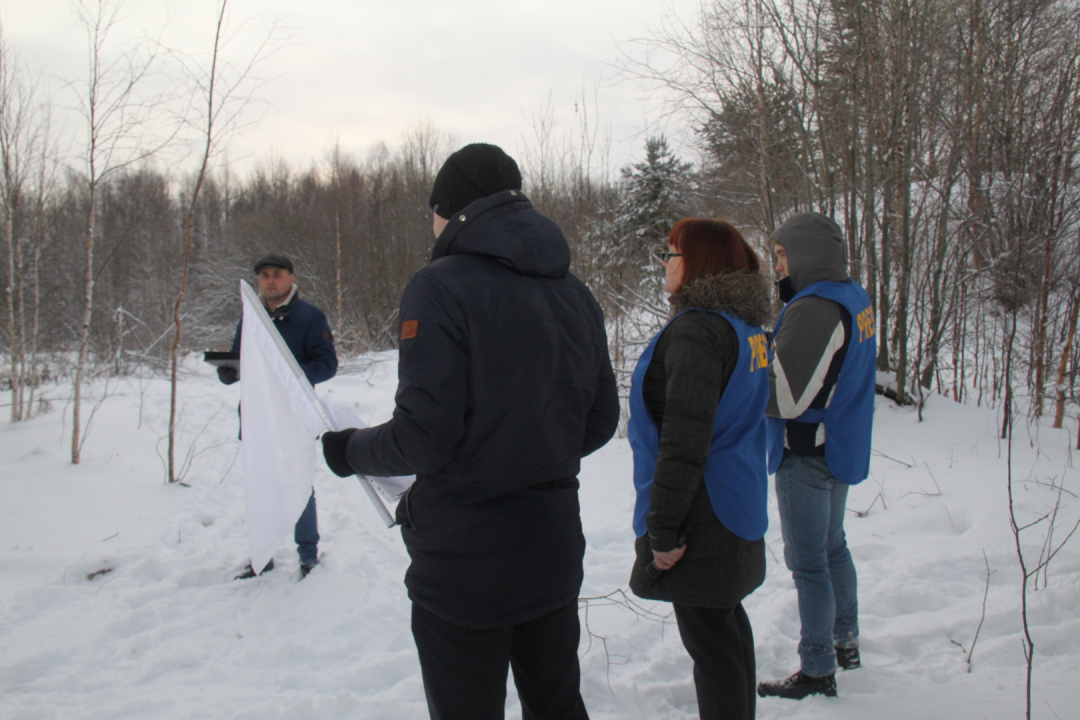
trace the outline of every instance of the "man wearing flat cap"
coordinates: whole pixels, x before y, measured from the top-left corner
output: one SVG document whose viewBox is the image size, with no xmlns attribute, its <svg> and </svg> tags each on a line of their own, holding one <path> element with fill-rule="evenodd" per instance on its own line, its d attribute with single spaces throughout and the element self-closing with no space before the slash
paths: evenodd
<svg viewBox="0 0 1080 720">
<path fill-rule="evenodd" d="M 561 229 L 534 209 L 521 191 L 521 176 L 515 162 L 495 145 L 473 143 L 452 154 L 437 174 L 430 200 L 436 240 L 430 263 L 411 278 L 400 303 L 399 383 L 392 420 L 377 427 L 324 434 L 324 454 L 331 469 L 343 478 L 357 472 L 378 476 L 417 474 L 417 478 L 396 509 L 411 564 L 404 578 L 412 603 L 412 622 L 431 718 L 482 720 L 504 717 L 507 670 L 512 668 L 524 718 L 587 719 L 580 692 L 578 598 L 585 544 L 580 521 L 577 478 L 581 458 L 606 444 L 617 427 L 619 407 L 601 309 L 588 289 L 569 272 L 570 250 Z"/>
<path fill-rule="evenodd" d="M 253 268 L 258 278 L 259 296 L 277 329 L 311 385 L 331 379 L 336 374 L 337 360 L 332 334 L 325 315 L 319 308 L 299 298 L 291 260 L 283 255 L 270 254 L 258 261 Z M 300 560 L 301 578 L 305 577 L 318 563 L 318 544 L 319 538 L 314 490 L 310 499 L 294 528 L 294 536 Z M 239 380 L 238 372 L 234 368 L 220 367 L 217 372 L 222 383 L 231 384 Z M 241 352 L 242 318 L 236 330 L 232 347 L 232 352 Z M 236 578 L 247 579 L 257 575 L 250 567 Z M 273 570 L 274 562 L 272 558 L 262 572 Z"/>
</svg>

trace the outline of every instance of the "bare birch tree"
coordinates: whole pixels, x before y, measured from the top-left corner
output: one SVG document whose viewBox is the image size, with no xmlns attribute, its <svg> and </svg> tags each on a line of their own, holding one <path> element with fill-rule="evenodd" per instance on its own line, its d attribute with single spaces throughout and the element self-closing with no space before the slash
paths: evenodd
<svg viewBox="0 0 1080 720">
<path fill-rule="evenodd" d="M 168 432 L 168 482 L 179 482 L 182 474 L 176 464 L 175 453 L 178 415 L 177 400 L 179 353 L 182 337 L 182 308 L 190 271 L 194 229 L 200 195 L 212 159 L 221 154 L 231 134 L 235 133 L 243 122 L 251 122 L 245 116 L 245 110 L 253 101 L 252 93 L 257 81 L 253 74 L 255 67 L 271 48 L 269 34 L 258 43 L 256 50 L 244 65 L 234 66 L 223 63 L 220 55 L 225 39 L 227 12 L 227 0 L 222 0 L 218 9 L 208 68 L 199 73 L 196 66 L 189 66 L 197 87 L 196 97 L 200 99 L 198 119 L 194 124 L 199 140 L 200 151 L 196 174 L 184 221 L 184 245 L 179 286 L 173 307 L 173 338 L 170 351 L 170 410 Z"/>
<path fill-rule="evenodd" d="M 4 235 L 7 246 L 7 281 L 5 289 L 10 360 L 10 381 L 12 393 L 11 422 L 22 420 L 23 410 L 22 394 L 25 388 L 26 341 L 23 317 L 24 284 L 23 239 L 25 232 L 21 206 L 32 172 L 33 146 L 39 139 L 35 125 L 36 101 L 26 74 L 8 44 L 0 23 L 0 192 L 4 217 Z"/>
<path fill-rule="evenodd" d="M 83 294 L 83 308 L 73 394 L 71 461 L 79 464 L 84 438 L 81 417 L 82 390 L 88 368 L 95 276 L 95 244 L 98 189 L 109 177 L 150 157 L 165 147 L 173 138 L 179 127 L 169 117 L 169 90 L 152 86 L 159 59 L 153 47 L 142 43 L 113 51 L 110 36 L 118 25 L 120 4 L 102 0 L 81 0 L 74 8 L 87 40 L 86 76 L 72 85 L 77 95 L 85 133 L 80 162 L 83 186 L 86 199 Z"/>
</svg>

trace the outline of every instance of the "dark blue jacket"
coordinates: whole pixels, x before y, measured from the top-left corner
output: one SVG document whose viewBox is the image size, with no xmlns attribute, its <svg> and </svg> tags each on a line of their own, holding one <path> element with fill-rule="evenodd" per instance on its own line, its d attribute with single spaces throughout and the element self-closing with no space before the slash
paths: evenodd
<svg viewBox="0 0 1080 720">
<path fill-rule="evenodd" d="M 319 308 L 299 298 L 298 292 L 294 292 L 289 302 L 279 306 L 270 314 L 276 327 L 312 386 L 328 380 L 335 376 L 338 363 L 332 335 L 326 316 Z M 237 326 L 232 347 L 233 352 L 240 352 L 242 323 L 242 318 Z"/>
<path fill-rule="evenodd" d="M 569 273 L 570 251 L 562 231 L 534 209 L 520 191 L 506 191 L 472 203 L 453 218 L 436 241 L 431 263 L 414 275 L 403 294 L 400 312 L 402 327 L 395 412 L 390 422 L 354 433 L 346 451 L 354 470 L 382 477 L 417 473 L 417 481 L 399 504 L 398 517 L 412 562 L 405 579 L 412 600 L 445 619 L 467 627 L 502 627 L 537 617 L 575 600 L 581 585 L 584 542 L 579 519 L 576 478 L 582 457 L 604 445 L 617 429 L 619 406 L 601 309 L 585 285 Z"/>
</svg>

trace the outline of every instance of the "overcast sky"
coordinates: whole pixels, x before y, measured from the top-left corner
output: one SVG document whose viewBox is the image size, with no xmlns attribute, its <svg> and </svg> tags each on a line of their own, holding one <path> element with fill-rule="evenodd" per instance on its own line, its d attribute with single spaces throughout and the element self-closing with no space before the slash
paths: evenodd
<svg viewBox="0 0 1080 720">
<path fill-rule="evenodd" d="M 378 140 L 396 146 L 406 128 L 427 120 L 460 143 L 491 141 L 518 155 L 534 144 L 530 121 L 550 102 L 560 134 L 575 128 L 575 106 L 584 95 L 611 142 L 610 166 L 615 169 L 641 157 L 645 136 L 666 131 L 677 145 L 682 128 L 662 113 L 659 95 L 631 81 L 619 82 L 614 65 L 621 51 L 632 51 L 629 39 L 647 36 L 668 16 L 690 22 L 701 0 L 549 0 L 521 3 L 469 0 L 230 0 L 231 30 L 236 34 L 225 55 L 235 63 L 250 56 L 254 40 L 265 35 L 259 23 L 276 23 L 287 43 L 257 68 L 260 76 L 271 79 L 258 93 L 269 105 L 258 124 L 230 141 L 229 154 L 242 168 L 274 156 L 301 167 L 321 158 L 336 138 L 350 154 L 360 156 Z M 86 77 L 86 33 L 78 24 L 70 0 L 7 0 L 0 10 L 7 42 L 29 68 L 48 75 L 57 100 L 66 95 L 61 80 Z M 139 33 L 160 34 L 165 43 L 187 52 L 206 52 L 212 41 L 216 0 L 191 0 L 169 4 L 160 0 L 127 0 L 112 38 L 118 43 Z M 68 121 L 68 134 L 74 138 L 79 126 Z"/>
</svg>

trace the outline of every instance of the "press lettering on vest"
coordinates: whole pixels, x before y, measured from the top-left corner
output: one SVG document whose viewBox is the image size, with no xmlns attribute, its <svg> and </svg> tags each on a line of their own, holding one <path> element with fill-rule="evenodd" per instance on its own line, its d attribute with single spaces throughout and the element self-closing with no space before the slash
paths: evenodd
<svg viewBox="0 0 1080 720">
<path fill-rule="evenodd" d="M 751 347 L 750 368 L 751 372 L 768 367 L 766 335 L 760 333 L 747 337 Z"/>
<path fill-rule="evenodd" d="M 413 339 L 417 336 L 418 328 L 418 320 L 410 320 L 402 323 L 401 334 L 401 340 Z"/>
<path fill-rule="evenodd" d="M 876 331 L 875 321 L 872 307 L 868 307 L 860 313 L 857 318 L 857 322 L 860 333 L 859 342 L 861 343 L 866 339 L 875 335 Z"/>
</svg>

